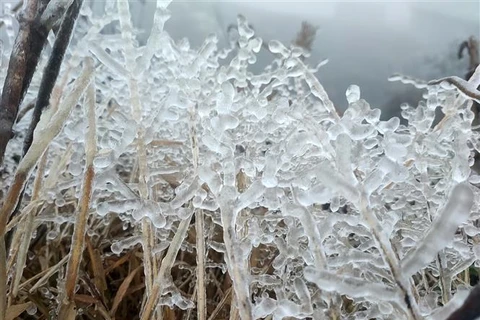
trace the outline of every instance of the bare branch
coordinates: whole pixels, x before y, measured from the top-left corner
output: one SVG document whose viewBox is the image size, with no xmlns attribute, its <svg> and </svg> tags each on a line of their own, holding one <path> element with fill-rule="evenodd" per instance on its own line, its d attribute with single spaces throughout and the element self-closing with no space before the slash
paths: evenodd
<svg viewBox="0 0 480 320">
<path fill-rule="evenodd" d="M 38 23 L 38 17 L 43 11 L 49 0 L 29 0 L 26 4 L 23 11 L 19 15 L 19 20 L 20 28 L 10 58 L 6 79 L 4 83 L 0 105 L 0 164 L 2 163 L 6 147 L 13 135 L 12 128 L 18 113 L 18 109 L 28 88 L 38 63 L 39 57 L 46 41 L 48 34 L 48 30 Z"/>
</svg>

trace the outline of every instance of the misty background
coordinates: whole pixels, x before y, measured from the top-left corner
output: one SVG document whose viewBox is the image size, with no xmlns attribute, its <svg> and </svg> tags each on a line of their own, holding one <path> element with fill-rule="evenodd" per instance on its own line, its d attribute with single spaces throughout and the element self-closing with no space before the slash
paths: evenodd
<svg viewBox="0 0 480 320">
<path fill-rule="evenodd" d="M 338 109 L 344 110 L 347 105 L 344 92 L 350 84 L 360 85 L 362 95 L 373 107 L 382 109 L 382 118 L 399 115 L 401 102 L 407 102 L 415 105 L 421 97 L 422 92 L 412 86 L 386 80 L 395 72 L 426 80 L 452 75 L 464 76 L 468 68 L 468 54 L 461 61 L 457 57 L 459 45 L 471 36 L 480 37 L 480 1 L 451 1 L 447 2 L 407 1 L 347 2 L 331 1 L 327 2 L 313 1 L 173 1 L 169 6 L 172 16 L 164 28 L 175 40 L 187 37 L 192 47 L 199 47 L 209 34 L 217 33 L 220 47 L 226 46 L 228 25 L 236 24 L 237 14 L 244 15 L 260 37 L 265 41 L 276 39 L 287 45 L 292 43 L 300 29 L 303 20 L 319 27 L 308 62 L 313 65 L 327 58 L 329 63 L 320 69 L 317 75 Z M 143 43 L 150 33 L 156 1 L 150 0 L 130 1 L 134 25 L 141 30 L 138 36 L 139 43 Z M 273 57 L 263 49 L 258 56 L 257 63 L 251 67 L 254 72 L 260 72 Z M 102 14 L 105 1 L 86 1 L 96 14 Z M 8 4 L 12 7 L 19 1 L 6 1 L 3 5 Z M 5 30 L 0 30 L 1 39 L 5 39 Z"/>
</svg>

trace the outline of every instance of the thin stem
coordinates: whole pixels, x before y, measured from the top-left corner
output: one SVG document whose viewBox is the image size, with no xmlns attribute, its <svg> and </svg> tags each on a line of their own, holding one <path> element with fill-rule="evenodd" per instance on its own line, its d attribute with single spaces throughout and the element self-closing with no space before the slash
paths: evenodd
<svg viewBox="0 0 480 320">
<path fill-rule="evenodd" d="M 410 285 L 402 275 L 400 269 L 400 264 L 390 244 L 389 239 L 385 237 L 380 227 L 378 220 L 373 212 L 372 213 L 368 206 L 368 199 L 363 191 L 360 202 L 360 210 L 372 233 L 380 251 L 383 259 L 388 266 L 396 284 L 402 293 L 404 305 L 407 309 L 407 314 L 410 319 L 418 320 L 422 319 L 419 313 L 419 309 L 411 291 Z"/>
<path fill-rule="evenodd" d="M 70 252 L 69 260 L 67 264 L 67 268 L 65 286 L 65 296 L 64 303 L 60 306 L 59 318 L 64 319 L 71 308 L 70 306 L 73 302 L 80 264 L 85 245 L 85 236 L 93 187 L 94 178 L 95 174 L 93 162 L 96 152 L 96 128 L 95 105 L 95 87 L 92 82 L 87 90 L 86 103 L 88 107 L 87 115 L 88 121 L 88 129 L 86 135 L 85 149 L 86 151 L 86 164 L 82 194 L 79 206 L 79 212 L 76 219 Z"/>
<path fill-rule="evenodd" d="M 130 99 L 132 108 L 131 113 L 133 118 L 136 122 L 138 127 L 137 132 L 137 146 L 138 158 L 137 162 L 139 171 L 138 176 L 140 197 L 143 201 L 149 197 L 146 178 L 148 174 L 147 158 L 144 138 L 145 134 L 145 130 L 142 123 L 142 106 L 140 98 L 137 79 L 134 77 L 136 65 L 132 34 L 133 36 L 133 27 L 131 21 L 131 16 L 128 1 L 118 0 L 118 7 L 122 32 L 122 36 L 125 45 L 124 49 L 125 53 L 126 67 L 129 74 L 129 79 L 128 84 L 130 92 Z M 150 220 L 144 219 L 142 222 L 143 247 L 145 268 L 144 269 L 146 280 L 146 287 L 145 294 L 149 295 L 153 286 L 154 276 L 157 271 L 157 264 L 154 256 L 152 252 L 155 241 L 155 230 Z"/>
<path fill-rule="evenodd" d="M 7 297 L 6 295 L 7 291 L 7 281 L 6 283 L 7 276 L 6 263 L 2 263 L 0 262 L 0 320 L 5 320 L 6 315 Z M 0 238 L 0 261 L 7 261 L 6 260 L 6 251 L 4 238 L 2 235 Z"/>
<path fill-rule="evenodd" d="M 197 289 L 197 318 L 200 320 L 206 320 L 206 297 L 205 274 L 205 252 L 204 219 L 204 214 L 202 210 L 197 210 L 195 219 L 196 239 L 196 250 L 197 254 L 196 258 L 197 268 L 196 266 Z"/>
<path fill-rule="evenodd" d="M 146 302 L 143 308 L 142 314 L 140 320 L 150 320 L 155 309 L 156 302 L 161 294 L 162 285 L 164 284 L 164 279 L 168 272 L 170 272 L 178 252 L 185 237 L 189 228 L 192 215 L 191 215 L 186 219 L 181 221 L 173 239 L 164 258 L 163 259 L 151 291 L 147 298 Z"/>
</svg>

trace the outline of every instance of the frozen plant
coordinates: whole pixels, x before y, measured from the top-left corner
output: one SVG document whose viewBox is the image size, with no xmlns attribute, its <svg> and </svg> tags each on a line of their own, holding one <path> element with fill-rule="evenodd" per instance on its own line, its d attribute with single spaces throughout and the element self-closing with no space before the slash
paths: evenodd
<svg viewBox="0 0 480 320">
<path fill-rule="evenodd" d="M 347 110 L 340 115 L 315 75 L 326 61 L 309 67 L 306 50 L 272 40 L 265 45 L 242 16 L 238 16 L 238 37 L 226 48 L 218 48 L 216 35 L 209 36 L 200 48 L 192 48 L 187 40 L 174 41 L 163 28 L 169 18 L 168 1 L 158 1 L 152 29 L 146 45 L 139 47 L 127 0 L 105 1 L 105 15 L 94 15 L 87 4 L 82 7 L 55 86 L 48 91 L 49 105 L 33 109 L 43 111 L 33 126 L 31 147 L 22 147 L 19 134 L 10 141 L 3 162 L 0 219 L 1 249 L 0 270 L 8 276 L 0 279 L 0 320 L 26 310 L 36 318 L 113 317 L 122 310 L 143 320 L 163 318 L 320 319 L 446 319 L 467 298 L 471 270 L 478 270 L 480 259 L 480 236 L 478 202 L 480 176 L 472 173 L 474 151 L 480 151 L 479 134 L 473 127 L 472 101 L 479 101 L 480 67 L 468 81 L 453 77 L 422 84 L 429 92 L 417 106 L 403 105 L 401 119 L 380 120 L 381 111 L 370 107 L 355 84 L 346 89 Z M 38 23 L 61 32 L 66 17 L 60 23 L 51 17 L 59 12 L 66 16 L 79 1 L 50 1 Z M 258 75 L 249 69 L 264 46 L 272 53 L 273 61 Z M 36 71 L 23 101 L 43 96 L 42 72 Z M 49 65 L 46 52 L 56 52 L 48 40 L 37 70 Z M 29 112 L 14 125 L 17 132 L 27 132 Z M 112 23 L 119 28 L 115 34 L 99 32 Z M 445 116 L 436 123 L 436 111 L 441 110 Z M 0 78 L 8 80 L 7 69 L 1 69 Z M 18 164 L 14 161 L 19 153 L 23 156 Z"/>
</svg>

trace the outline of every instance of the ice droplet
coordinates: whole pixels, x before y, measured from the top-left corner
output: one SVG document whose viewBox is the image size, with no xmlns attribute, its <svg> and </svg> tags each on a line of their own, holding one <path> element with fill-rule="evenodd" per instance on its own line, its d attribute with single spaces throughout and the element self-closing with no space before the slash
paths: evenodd
<svg viewBox="0 0 480 320">
<path fill-rule="evenodd" d="M 356 85 L 351 85 L 347 88 L 346 93 L 346 97 L 349 104 L 351 104 L 358 101 L 360 98 L 360 88 Z"/>
</svg>

